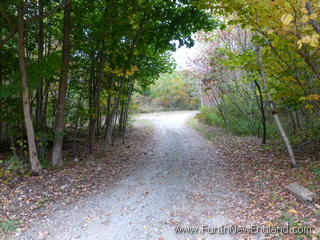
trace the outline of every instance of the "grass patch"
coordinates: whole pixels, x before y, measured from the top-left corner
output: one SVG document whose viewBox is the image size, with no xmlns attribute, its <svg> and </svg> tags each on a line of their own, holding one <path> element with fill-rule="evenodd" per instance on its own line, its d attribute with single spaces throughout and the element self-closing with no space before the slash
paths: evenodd
<svg viewBox="0 0 320 240">
<path fill-rule="evenodd" d="M 150 120 L 144 119 L 131 119 L 133 120 L 129 120 L 129 124 L 132 125 L 134 123 L 138 123 L 142 124 L 146 126 L 153 126 L 153 124 Z"/>
<path fill-rule="evenodd" d="M 50 200 L 49 199 L 48 197 L 44 197 L 44 198 L 39 199 L 36 204 L 38 207 L 43 207 L 46 202 Z"/>
<path fill-rule="evenodd" d="M 196 118 L 191 118 L 187 120 L 187 126 L 188 126 L 194 129 L 198 132 L 200 133 L 206 138 L 211 141 L 217 140 L 218 134 L 211 132 L 208 131 L 204 128 L 205 127 L 200 125 Z"/>
<path fill-rule="evenodd" d="M 17 227 L 18 228 L 20 224 L 20 222 L 16 220 L 8 220 L 0 222 L 0 232 L 4 233 L 8 233 L 16 231 Z"/>
</svg>

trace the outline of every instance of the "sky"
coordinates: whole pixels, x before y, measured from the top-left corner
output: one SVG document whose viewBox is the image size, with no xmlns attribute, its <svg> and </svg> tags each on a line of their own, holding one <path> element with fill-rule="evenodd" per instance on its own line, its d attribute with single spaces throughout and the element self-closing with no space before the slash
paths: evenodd
<svg viewBox="0 0 320 240">
<path fill-rule="evenodd" d="M 188 68 L 188 63 L 191 61 L 189 60 L 195 58 L 198 52 L 199 48 L 197 41 L 195 41 L 195 45 L 191 48 L 187 48 L 184 46 L 180 48 L 175 52 L 174 51 L 172 55 L 175 60 L 177 64 L 177 69 L 179 70 L 183 70 Z"/>
</svg>

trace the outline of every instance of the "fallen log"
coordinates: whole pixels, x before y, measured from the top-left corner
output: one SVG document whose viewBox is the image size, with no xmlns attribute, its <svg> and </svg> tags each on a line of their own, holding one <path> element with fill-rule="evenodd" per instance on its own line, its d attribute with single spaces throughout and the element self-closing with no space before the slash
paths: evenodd
<svg viewBox="0 0 320 240">
<path fill-rule="evenodd" d="M 294 195 L 301 201 L 308 204 L 315 202 L 317 195 L 313 192 L 306 188 L 295 182 L 288 185 L 287 190 Z"/>
</svg>

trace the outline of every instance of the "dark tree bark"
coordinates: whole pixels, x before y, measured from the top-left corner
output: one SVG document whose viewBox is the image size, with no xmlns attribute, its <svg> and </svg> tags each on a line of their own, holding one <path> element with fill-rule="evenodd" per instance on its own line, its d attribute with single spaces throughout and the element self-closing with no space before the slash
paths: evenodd
<svg viewBox="0 0 320 240">
<path fill-rule="evenodd" d="M 125 138 L 127 126 L 128 121 L 129 109 L 131 101 L 132 92 L 134 83 L 132 83 L 132 85 L 130 87 L 128 98 L 125 106 L 123 119 L 122 128 L 122 142 L 124 145 L 125 141 Z"/>
<path fill-rule="evenodd" d="M 36 100 L 37 98 L 36 105 L 36 118 L 39 129 L 41 133 L 40 136 L 40 144 L 38 144 L 38 152 L 40 156 L 40 157 L 44 157 L 45 153 L 45 141 L 43 135 L 44 131 L 45 131 L 43 122 L 44 120 L 44 105 L 43 84 L 43 79 L 41 78 L 37 89 Z M 39 13 L 40 19 L 38 25 L 38 62 L 40 62 L 43 60 L 44 48 L 44 40 L 43 19 L 43 0 L 39 0 L 38 2 L 39 4 L 38 9 L 39 7 Z"/>
<path fill-rule="evenodd" d="M 36 111 L 36 115 L 37 123 L 41 125 L 42 124 L 43 108 L 43 79 L 40 79 L 39 86 L 38 84 L 36 99 L 37 97 Z M 43 22 L 43 18 L 41 17 L 38 24 L 38 61 L 41 62 L 43 58 L 44 46 L 44 41 Z M 43 16 L 43 1 L 41 0 L 39 0 L 39 16 Z"/>
<path fill-rule="evenodd" d="M 262 91 L 260 86 L 258 82 L 256 80 L 254 81 L 259 93 L 259 101 L 258 105 L 261 115 L 261 122 L 263 126 L 262 145 L 266 143 L 266 134 L 267 130 L 266 123 L 266 118 L 265 113 L 264 102 L 262 94 Z"/>
<path fill-rule="evenodd" d="M 3 73 L 2 58 L 2 51 L 0 48 L 0 88 L 2 87 L 3 81 Z M 3 137 L 3 119 L 1 118 L 1 114 L 0 117 L 0 143 Z M 0 33 L 0 40 L 1 38 L 1 31 Z"/>
<path fill-rule="evenodd" d="M 70 53 L 70 41 L 71 19 L 71 0 L 64 0 L 64 14 L 63 35 L 62 58 L 62 65 L 60 75 L 59 89 L 58 100 L 56 109 L 55 124 L 55 133 L 53 150 L 52 157 L 52 166 L 61 166 L 63 163 L 62 153 L 64 133 L 65 121 L 64 117 L 65 115 L 66 96 L 67 92 L 68 78 L 69 69 Z"/>
<path fill-rule="evenodd" d="M 97 77 L 93 77 L 95 76 L 94 71 L 93 72 L 94 68 L 92 70 L 91 83 L 91 90 L 90 99 L 91 97 L 90 106 L 90 111 L 89 109 L 90 114 L 89 125 L 88 130 L 89 128 L 88 147 L 89 153 L 92 154 L 93 152 L 94 145 L 97 127 L 98 112 L 100 100 L 100 96 L 101 82 L 103 73 L 103 69 L 104 61 L 103 51 L 100 51 L 99 56 L 99 60 L 97 65 L 98 75 Z M 94 59 L 92 59 L 93 63 L 94 65 Z"/>
<path fill-rule="evenodd" d="M 27 68 L 26 64 L 25 51 L 25 43 L 24 34 L 25 30 L 24 21 L 24 11 L 25 5 L 23 0 L 18 2 L 18 45 L 19 65 L 20 69 L 23 88 L 23 92 L 22 96 L 24 117 L 27 133 L 29 155 L 31 167 L 32 171 L 39 174 L 41 170 L 41 166 L 39 161 L 38 156 L 36 145 L 33 125 L 30 106 L 30 95 L 28 83 Z"/>
<path fill-rule="evenodd" d="M 120 89 L 118 91 L 117 96 L 115 100 L 115 102 L 111 110 L 109 117 L 108 125 L 106 127 L 106 136 L 104 145 L 104 149 L 106 152 L 107 148 L 107 145 L 110 145 L 112 142 L 112 135 L 115 122 L 115 117 L 117 113 L 120 101 L 122 95 L 121 91 L 122 87 L 121 86 Z M 122 84 L 120 85 L 122 86 Z"/>
<path fill-rule="evenodd" d="M 104 124 L 105 128 L 104 138 L 106 138 L 109 124 L 110 124 L 110 120 L 111 108 L 111 95 L 109 92 L 107 100 L 107 114 L 106 119 Z"/>
</svg>

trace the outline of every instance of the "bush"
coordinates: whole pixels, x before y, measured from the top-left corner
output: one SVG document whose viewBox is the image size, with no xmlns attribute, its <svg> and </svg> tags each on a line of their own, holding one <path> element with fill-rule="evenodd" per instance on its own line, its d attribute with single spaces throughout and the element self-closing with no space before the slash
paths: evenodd
<svg viewBox="0 0 320 240">
<path fill-rule="evenodd" d="M 235 111 L 231 114 L 232 111 L 226 114 L 225 112 L 226 124 L 220 112 L 215 108 L 214 108 L 206 106 L 203 107 L 202 107 L 199 114 L 198 115 L 199 120 L 200 120 L 210 125 L 214 125 L 219 127 L 226 128 L 229 132 L 240 135 L 250 135 L 254 134 L 257 129 L 253 128 L 252 127 L 252 123 L 249 123 L 244 117 L 240 115 Z M 256 124 L 258 127 L 259 123 L 258 122 L 254 124 Z"/>
</svg>

